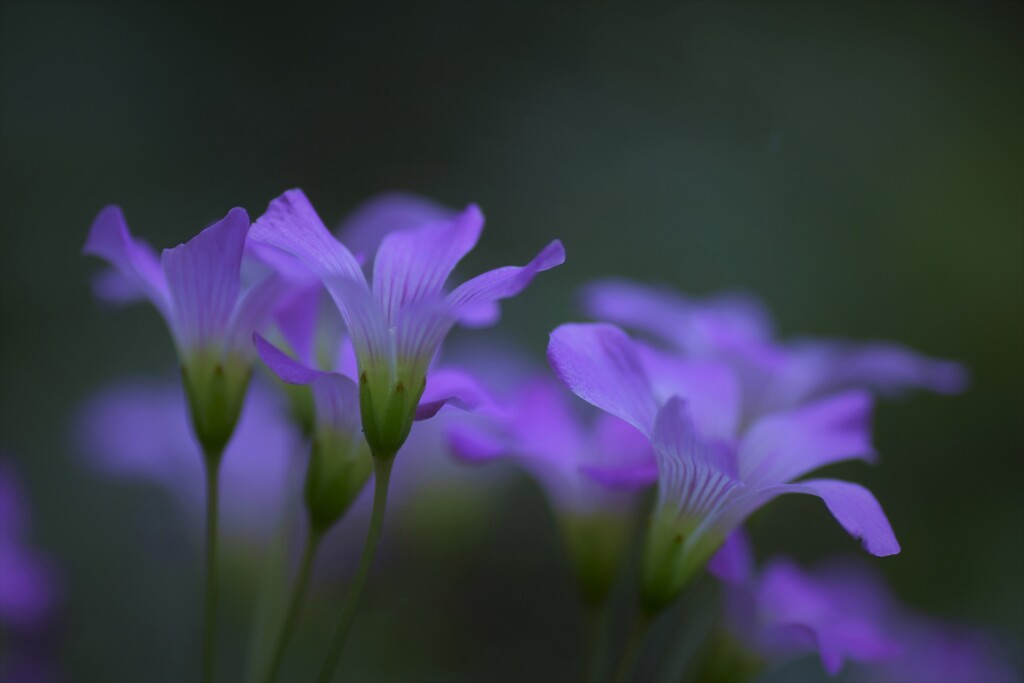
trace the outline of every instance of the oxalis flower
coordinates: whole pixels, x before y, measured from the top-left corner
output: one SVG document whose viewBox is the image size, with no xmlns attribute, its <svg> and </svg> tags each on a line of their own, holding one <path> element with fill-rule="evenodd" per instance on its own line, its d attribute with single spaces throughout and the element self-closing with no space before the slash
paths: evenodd
<svg viewBox="0 0 1024 683">
<path fill-rule="evenodd" d="M 598 319 L 636 330 L 690 357 L 722 359 L 735 370 L 743 388 L 742 419 L 748 422 L 770 412 L 790 408 L 843 389 L 862 388 L 883 395 L 895 395 L 917 387 L 943 393 L 957 393 L 965 388 L 968 378 L 966 370 L 958 363 L 927 357 L 896 344 L 881 341 L 857 342 L 813 338 L 782 343 L 775 338 L 770 315 L 759 302 L 745 296 L 721 295 L 705 299 L 689 299 L 671 290 L 622 280 L 603 280 L 584 289 L 584 303 L 589 313 Z"/>
<path fill-rule="evenodd" d="M 208 458 L 219 458 L 230 439 L 242 407 L 254 357 L 251 335 L 262 324 L 277 298 L 282 285 L 276 276 L 266 277 L 245 288 L 241 280 L 242 257 L 250 224 L 246 211 L 235 207 L 223 218 L 186 243 L 164 251 L 159 257 L 146 242 L 133 238 L 120 208 L 112 205 L 104 208 L 93 222 L 83 252 L 105 259 L 115 269 L 116 275 L 106 275 L 97 283 L 97 292 L 102 298 L 121 302 L 145 297 L 157 308 L 170 329 L 181 364 L 183 380 L 190 405 L 195 433 Z"/>
<path fill-rule="evenodd" d="M 286 384 L 307 385 L 312 394 L 313 416 L 311 423 L 311 457 L 306 479 L 305 500 L 314 532 L 324 532 L 342 515 L 364 486 L 372 469 L 369 447 L 361 432 L 359 414 L 359 390 L 354 380 L 357 370 L 352 344 L 340 329 L 323 320 L 318 288 L 300 293 L 279 309 L 275 317 L 275 330 L 297 357 L 292 357 L 257 333 L 254 338 L 259 358 Z M 414 417 L 417 421 L 434 416 L 443 405 L 450 403 L 468 409 L 476 406 L 483 398 L 483 392 L 471 376 L 456 369 L 442 368 L 430 373 Z M 329 344 L 334 350 L 325 363 L 318 356 L 315 339 L 318 335 L 333 341 Z"/>
<path fill-rule="evenodd" d="M 534 377 L 515 390 L 509 400 L 492 409 L 486 407 L 447 424 L 448 446 L 461 461 L 476 464 L 501 459 L 512 460 L 533 476 L 544 490 L 561 527 L 583 598 L 594 605 L 602 605 L 611 588 L 631 531 L 639 491 L 651 485 L 658 475 L 649 441 L 633 427 L 610 414 L 596 411 L 592 421 L 585 421 L 569 402 L 570 395 L 551 377 Z"/>
<path fill-rule="evenodd" d="M 358 365 L 359 400 L 363 432 L 374 456 L 391 459 L 406 440 L 425 388 L 429 365 L 445 336 L 458 321 L 480 324 L 496 319 L 496 301 L 520 293 L 538 273 L 564 262 L 562 243 L 554 241 L 525 266 L 501 268 L 482 274 L 445 293 L 444 283 L 458 262 L 475 244 L 483 227 L 483 216 L 473 204 L 450 220 L 433 221 L 417 228 L 390 233 L 382 240 L 374 260 L 372 278 L 366 278 L 353 254 L 331 235 L 301 190 L 291 190 L 274 200 L 253 227 L 252 239 L 290 252 L 319 277 L 338 306 L 352 341 Z"/>
<path fill-rule="evenodd" d="M 873 555 L 895 555 L 900 549 L 885 514 L 872 494 L 858 484 L 828 479 L 792 481 L 828 463 L 853 458 L 870 458 L 869 422 L 870 396 L 859 391 L 838 394 L 795 409 L 763 417 L 738 434 L 734 432 L 739 410 L 737 383 L 727 366 L 708 362 L 695 363 L 661 354 L 633 340 L 620 329 L 610 324 L 566 324 L 553 331 L 547 354 L 556 375 L 579 397 L 633 425 L 651 440 L 659 472 L 658 496 L 642 563 L 641 594 L 646 609 L 653 612 L 665 606 L 748 516 L 774 498 L 785 493 L 805 493 L 821 498 L 838 522 Z"/>
<path fill-rule="evenodd" d="M 806 572 L 787 559 L 775 557 L 759 573 L 754 564 L 752 549 L 744 533 L 739 530 L 731 535 L 709 564 L 709 571 L 724 583 L 724 626 L 732 640 L 744 650 L 752 667 L 761 668 L 769 662 L 780 662 L 811 652 L 817 652 L 828 675 L 837 675 L 846 661 L 871 663 L 892 660 L 902 649 L 898 634 L 890 632 L 878 608 L 881 595 L 859 581 L 831 580 L 823 573 L 818 576 Z"/>
<path fill-rule="evenodd" d="M 816 651 L 827 674 L 836 676 L 848 662 L 854 665 L 843 680 L 883 683 L 976 682 L 996 683 L 1017 679 L 997 644 L 987 634 L 913 613 L 896 599 L 876 573 L 850 560 L 830 560 L 812 569 L 802 568 L 788 558 L 772 558 L 760 571 L 755 567 L 748 543 L 743 533 L 733 534 L 709 565 L 709 570 L 725 584 L 724 626 L 735 643 L 746 653 L 730 653 L 730 659 L 754 658 L 758 669 Z"/>
</svg>

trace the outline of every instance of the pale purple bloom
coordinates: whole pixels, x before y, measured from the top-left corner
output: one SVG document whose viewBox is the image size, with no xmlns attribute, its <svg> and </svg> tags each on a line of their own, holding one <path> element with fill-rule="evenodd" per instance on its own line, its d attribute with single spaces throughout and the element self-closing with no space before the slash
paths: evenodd
<svg viewBox="0 0 1024 683">
<path fill-rule="evenodd" d="M 274 327 L 285 346 L 293 350 L 298 359 L 291 357 L 257 333 L 254 339 L 258 355 L 282 382 L 293 385 L 308 385 L 313 404 L 312 417 L 302 419 L 303 427 L 311 436 L 311 453 L 306 479 L 305 493 L 306 507 L 312 527 L 320 532 L 332 526 L 345 512 L 368 480 L 372 467 L 369 445 L 360 430 L 360 393 L 355 381 L 356 361 L 352 344 L 327 311 L 323 309 L 319 284 L 304 289 L 277 310 Z M 482 393 L 472 376 L 457 370 L 444 368 L 431 371 L 415 414 L 417 421 L 431 417 L 444 405 L 449 402 L 464 408 L 473 408 L 482 398 Z M 303 394 L 296 395 L 294 390 L 290 392 L 296 412 L 302 412 Z"/>
<path fill-rule="evenodd" d="M 482 213 L 473 205 L 451 219 L 437 220 L 413 229 L 391 232 L 382 240 L 375 256 L 372 277 L 367 279 L 354 255 L 331 235 L 301 190 L 292 190 L 271 202 L 266 213 L 253 225 L 252 238 L 295 255 L 322 280 L 342 314 L 358 360 L 361 410 L 364 432 L 373 449 L 385 456 L 393 455 L 405 440 L 423 391 L 429 365 L 449 329 L 459 321 L 477 323 L 495 318 L 496 300 L 513 296 L 525 288 L 537 273 L 555 266 L 565 260 L 561 243 L 553 242 L 526 266 L 502 268 L 480 275 L 445 293 L 444 284 L 457 263 L 475 245 L 483 225 Z"/>
<path fill-rule="evenodd" d="M 736 371 L 743 391 L 743 416 L 747 421 L 767 413 L 794 407 L 820 396 L 857 387 L 888 396 L 919 387 L 942 393 L 957 393 L 965 387 L 968 373 L 957 363 L 929 358 L 887 341 L 858 343 L 834 340 L 802 340 L 783 344 L 775 339 L 770 317 L 759 303 L 747 297 L 729 295 L 700 300 L 689 299 L 670 290 L 619 280 L 610 280 L 592 284 L 584 292 L 585 306 L 593 316 L 643 333 L 691 358 L 713 358 L 727 361 Z"/>
<path fill-rule="evenodd" d="M 911 613 L 896 601 L 879 577 L 864 567 L 853 563 L 829 562 L 813 570 L 804 570 L 788 559 L 773 559 L 759 572 L 755 569 L 745 536 L 734 533 L 708 566 L 725 584 L 725 626 L 738 641 L 766 662 L 779 662 L 816 651 L 829 675 L 836 675 L 847 661 L 855 665 L 849 679 L 869 683 L 997 683 L 1015 680 L 1013 672 L 990 639 L 983 634 Z"/>
<path fill-rule="evenodd" d="M 27 538 L 30 532 L 27 504 L 14 473 L 5 460 L 0 459 L 0 628 L 22 632 L 35 630 L 50 617 L 57 603 L 58 596 L 56 576 L 50 562 L 46 557 L 30 547 Z"/>
<path fill-rule="evenodd" d="M 565 390 L 550 377 L 536 377 L 523 383 L 508 399 L 448 423 L 448 442 L 455 456 L 472 464 L 507 458 L 517 463 L 538 481 L 550 501 L 560 526 L 584 597 L 598 605 L 604 602 L 613 583 L 633 526 L 638 492 L 655 482 L 657 471 L 649 441 L 633 427 L 610 414 L 596 411 L 593 420 L 585 421 L 574 409 Z"/>
<path fill-rule="evenodd" d="M 320 306 L 319 287 L 306 290 L 279 308 L 275 316 L 275 329 L 280 335 L 283 346 L 291 350 L 296 357 L 291 357 L 257 333 L 254 340 L 258 355 L 277 377 L 288 384 L 311 385 L 319 423 L 332 425 L 341 432 L 359 434 L 359 392 L 355 380 L 358 370 L 354 346 L 344 331 L 333 325 Z M 471 374 L 455 368 L 432 366 L 413 416 L 414 421 L 432 418 L 447 403 L 465 409 L 471 409 L 487 399 L 487 392 Z"/>
<path fill-rule="evenodd" d="M 56 644 L 54 630 L 61 594 L 57 572 L 53 563 L 47 555 L 31 547 L 29 542 L 30 528 L 28 507 L 18 478 L 0 450 L 0 680 L 16 683 L 50 683 L 63 679 L 56 661 Z"/>
<path fill-rule="evenodd" d="M 821 573 L 812 576 L 790 561 L 780 558 L 771 562 L 759 573 L 755 570 L 748 543 L 742 532 L 735 532 L 709 564 L 709 570 L 725 582 L 725 625 L 733 635 L 749 649 L 767 661 L 779 661 L 816 651 L 824 669 L 831 675 L 837 674 L 847 660 L 859 662 L 876 662 L 890 660 L 899 654 L 902 648 L 897 638 L 892 638 L 882 618 L 877 587 L 860 581 L 847 581 Z"/>
<path fill-rule="evenodd" d="M 76 416 L 73 437 L 82 453 L 98 470 L 115 476 L 152 482 L 169 489 L 182 503 L 185 510 L 198 519 L 203 511 L 203 467 L 196 458 L 189 428 L 188 407 L 180 389 L 174 381 L 135 380 L 122 382 L 103 389 L 88 399 Z M 263 542 L 273 533 L 295 488 L 295 463 L 301 450 L 301 436 L 288 418 L 282 398 L 258 381 L 254 381 L 233 438 L 226 450 L 220 473 L 222 482 L 221 519 L 223 533 L 229 538 Z"/>
<path fill-rule="evenodd" d="M 104 275 L 96 291 L 117 302 L 146 297 L 166 320 L 177 348 L 198 439 L 210 455 L 220 453 L 229 441 L 243 403 L 254 354 L 251 342 L 252 332 L 260 327 L 280 294 L 282 284 L 276 276 L 268 276 L 245 288 L 240 273 L 250 222 L 245 210 L 237 208 L 184 244 L 163 251 L 160 258 L 146 242 L 133 238 L 119 206 L 105 206 L 93 222 L 83 252 L 108 260 L 118 275 Z"/>
<path fill-rule="evenodd" d="M 221 220 L 208 227 L 187 243 L 163 251 L 160 257 L 145 241 L 132 237 L 120 207 L 109 205 L 102 210 L 92 224 L 83 252 L 105 259 L 115 269 L 101 275 L 97 289 L 101 297 L 117 302 L 147 298 L 165 318 L 182 360 L 196 353 L 213 352 L 219 355 L 238 354 L 252 358 L 250 338 L 255 327 L 269 312 L 277 291 L 276 282 L 262 280 L 253 286 L 243 287 L 241 276 L 242 259 L 250 223 L 247 213 L 242 208 L 234 208 Z"/>
<path fill-rule="evenodd" d="M 463 419 L 450 421 L 448 429 L 449 445 L 456 456 L 469 463 L 481 463 L 500 458 L 511 459 L 536 478 L 556 509 L 567 514 L 615 514 L 616 508 L 630 502 L 632 493 L 653 483 L 658 475 L 649 441 L 633 427 L 608 413 L 598 412 L 589 423 L 574 409 L 565 390 L 550 378 L 537 376 L 522 384 L 511 397 L 492 409 L 479 411 Z"/>
<path fill-rule="evenodd" d="M 739 394 L 728 366 L 710 361 L 692 361 L 663 354 L 633 340 L 616 326 L 605 324 L 566 324 L 553 331 L 547 354 L 557 376 L 579 397 L 633 425 L 651 440 L 659 471 L 659 494 L 644 563 L 644 597 L 655 608 L 669 601 L 725 540 L 749 515 L 775 497 L 788 493 L 805 493 L 821 498 L 839 523 L 874 555 L 890 555 L 900 551 L 892 530 L 873 494 L 855 483 L 829 479 L 795 480 L 822 466 L 847 459 L 872 457 L 869 425 L 871 398 L 862 391 L 846 392 L 764 417 L 736 434 Z"/>
</svg>

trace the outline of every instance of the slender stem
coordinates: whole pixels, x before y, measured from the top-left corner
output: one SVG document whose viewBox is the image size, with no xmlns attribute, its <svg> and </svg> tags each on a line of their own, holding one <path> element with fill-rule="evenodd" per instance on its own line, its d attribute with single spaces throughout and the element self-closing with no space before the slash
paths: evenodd
<svg viewBox="0 0 1024 683">
<path fill-rule="evenodd" d="M 219 474 L 220 454 L 205 454 L 204 458 L 207 490 L 205 554 L 205 581 L 202 664 L 202 683 L 212 683 L 215 660 L 217 614 L 217 569 Z"/>
<path fill-rule="evenodd" d="M 604 660 L 605 640 L 606 630 L 605 621 L 606 606 L 587 603 L 585 607 L 585 642 L 582 680 L 586 683 L 597 683 L 601 678 Z"/>
<path fill-rule="evenodd" d="M 267 674 L 264 680 L 268 683 L 272 683 L 276 678 L 283 663 L 284 656 L 298 620 L 306 591 L 315 555 L 323 535 L 323 531 L 311 529 L 306 542 L 286 616 L 281 630 Z"/>
<path fill-rule="evenodd" d="M 652 619 L 646 614 L 642 612 L 634 619 L 621 660 L 613 678 L 613 683 L 624 683 L 629 679 L 629 675 L 640 652 Z"/>
<path fill-rule="evenodd" d="M 374 457 L 375 481 L 373 505 L 369 527 L 359 564 L 325 661 L 317 679 L 318 683 L 329 683 L 337 667 L 353 622 L 359 600 L 379 543 L 384 519 L 390 475 L 393 463 L 393 457 L 387 458 Z"/>
</svg>

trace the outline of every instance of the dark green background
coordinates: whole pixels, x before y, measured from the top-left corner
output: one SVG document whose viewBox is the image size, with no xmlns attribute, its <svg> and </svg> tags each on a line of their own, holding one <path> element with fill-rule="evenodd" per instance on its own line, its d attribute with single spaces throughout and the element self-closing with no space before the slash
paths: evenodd
<svg viewBox="0 0 1024 683">
<path fill-rule="evenodd" d="M 838 467 L 838 473 L 869 484 L 882 501 L 905 548 L 899 557 L 878 562 L 903 598 L 922 610 L 991 627 L 1016 644 L 1024 635 L 1024 268 L 1024 28 L 1020 3 L 723 3 L 717 4 L 487 3 L 221 9 L 145 3 L 4 3 L 0 24 L 0 232 L 0 444 L 16 459 L 33 499 L 36 538 L 63 566 L 68 596 L 63 651 L 68 672 L 85 681 L 187 680 L 194 672 L 198 559 L 177 509 L 157 490 L 103 480 L 76 463 L 66 424 L 70 412 L 93 388 L 116 376 L 166 372 L 173 354 L 168 336 L 151 310 L 100 311 L 87 286 L 98 265 L 79 255 L 89 223 L 103 203 L 121 203 L 135 231 L 161 247 L 177 244 L 236 204 L 256 215 L 281 190 L 301 185 L 331 222 L 377 190 L 404 188 L 456 205 L 476 200 L 490 219 L 482 243 L 466 263 L 468 271 L 523 261 L 551 237 L 563 238 L 569 261 L 508 307 L 501 329 L 540 360 L 550 328 L 581 315 L 572 300 L 578 284 L 609 273 L 670 283 L 691 294 L 740 287 L 766 299 L 785 333 L 888 338 L 967 363 L 975 377 L 969 393 L 955 399 L 925 395 L 879 407 L 876 434 L 883 465 Z M 566 679 L 575 670 L 578 616 L 556 539 L 539 496 L 523 482 L 496 504 L 484 535 L 450 553 L 411 544 L 410 561 L 381 576 L 348 665 L 374 665 L 400 679 L 485 680 Z M 791 552 L 804 560 L 858 550 L 813 501 L 782 500 L 753 520 L 759 550 Z M 298 649 L 318 658 L 330 612 L 324 608 Z"/>
</svg>

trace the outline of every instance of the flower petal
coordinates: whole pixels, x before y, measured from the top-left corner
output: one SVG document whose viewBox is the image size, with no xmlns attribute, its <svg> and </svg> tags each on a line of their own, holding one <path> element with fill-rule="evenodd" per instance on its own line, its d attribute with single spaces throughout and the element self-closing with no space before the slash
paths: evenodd
<svg viewBox="0 0 1024 683">
<path fill-rule="evenodd" d="M 475 246 L 483 227 L 484 217 L 477 206 L 471 205 L 449 221 L 432 222 L 415 229 L 394 232 L 386 236 L 381 243 L 373 266 L 373 291 L 384 309 L 390 326 L 403 308 L 427 298 L 433 298 L 443 290 L 444 283 L 458 262 Z"/>
<path fill-rule="evenodd" d="M 425 388 L 416 411 L 415 420 L 423 420 L 432 417 L 447 403 L 465 410 L 472 410 L 489 400 L 489 394 L 473 375 L 467 372 L 453 368 L 434 369 L 428 374 Z"/>
<path fill-rule="evenodd" d="M 330 374 L 307 366 L 287 355 L 256 332 L 253 337 L 259 358 L 283 381 L 287 383 L 303 385 L 310 384 L 321 377 Z"/>
<path fill-rule="evenodd" d="M 768 485 L 788 482 L 825 465 L 853 458 L 873 459 L 875 455 L 870 442 L 872 398 L 866 392 L 854 391 L 827 398 L 794 410 L 770 415 L 759 420 L 745 433 L 739 448 L 739 461 L 741 480 L 750 485 Z"/>
<path fill-rule="evenodd" d="M 687 410 L 692 416 L 701 434 L 709 438 L 732 439 L 736 434 L 740 414 L 741 400 L 740 386 L 737 377 L 728 364 L 719 361 L 685 358 L 678 354 L 661 351 L 644 344 L 637 344 L 645 367 L 659 402 L 664 402 L 673 396 L 678 396 L 687 401 Z"/>
<path fill-rule="evenodd" d="M 252 356 L 253 348 L 251 341 L 253 333 L 263 329 L 269 320 L 275 307 L 288 292 L 289 287 L 285 280 L 275 273 L 262 279 L 246 291 L 238 303 L 231 320 L 228 341 L 228 349 L 247 357 Z"/>
<path fill-rule="evenodd" d="M 202 348 L 212 343 L 226 343 L 230 321 L 237 302 L 240 286 L 240 269 L 246 234 L 250 225 L 247 213 L 242 208 L 233 208 L 222 220 L 207 228 L 185 244 L 163 252 L 162 263 L 168 285 L 173 315 L 173 331 L 180 348 L 191 350 Z"/>
<path fill-rule="evenodd" d="M 365 284 L 365 280 L 358 262 L 350 252 L 332 236 L 301 189 L 291 189 L 272 201 L 264 214 L 254 223 L 250 234 L 255 241 L 275 246 L 297 257 L 316 274 L 322 277 L 327 276 L 343 277 Z"/>
<path fill-rule="evenodd" d="M 728 584 L 741 584 L 751 580 L 754 575 L 755 566 L 753 552 L 749 539 L 743 529 L 738 529 L 729 535 L 721 547 L 707 565 L 708 570 L 719 579 Z"/>
<path fill-rule="evenodd" d="M 564 248 L 559 240 L 555 240 L 544 248 L 537 256 L 523 267 L 507 266 L 483 273 L 461 284 L 448 295 L 448 303 L 458 312 L 470 305 L 479 305 L 485 302 L 494 301 L 515 296 L 528 286 L 537 273 L 548 270 L 564 263 L 565 259 Z"/>
<path fill-rule="evenodd" d="M 886 556 L 900 553 L 900 548 L 890 524 L 877 499 L 865 488 L 855 483 L 828 479 L 818 479 L 789 484 L 776 485 L 757 489 L 750 495 L 743 498 L 724 515 L 721 521 L 731 528 L 735 528 L 751 513 L 779 495 L 794 493 L 810 494 L 821 498 L 840 525 L 851 535 L 860 540 L 866 551 L 877 556 Z"/>
<path fill-rule="evenodd" d="M 445 432 L 445 436 L 448 447 L 455 457 L 468 463 L 478 463 L 485 462 L 505 456 L 510 453 L 510 445 L 508 439 L 499 433 L 480 424 L 459 421 L 447 426 Z"/>
<path fill-rule="evenodd" d="M 427 223 L 451 220 L 457 213 L 447 207 L 428 199 L 411 194 L 399 192 L 389 192 L 372 197 L 361 204 L 349 214 L 335 232 L 343 243 L 356 255 L 374 255 L 385 237 L 393 232 L 417 228 Z"/>
<path fill-rule="evenodd" d="M 583 306 L 589 315 L 600 320 L 606 320 L 640 332 L 652 335 L 662 341 L 673 344 L 679 339 L 684 317 L 690 306 L 690 302 L 669 289 L 644 285 L 626 280 L 609 279 L 591 283 L 582 290 Z"/>
<path fill-rule="evenodd" d="M 626 280 L 602 280 L 594 283 L 584 289 L 584 305 L 592 316 L 644 332 L 673 345 L 682 350 L 699 355 L 713 355 L 738 345 L 744 346 L 753 341 L 766 341 L 771 338 L 772 326 L 769 315 L 756 300 L 740 295 L 722 295 L 706 300 L 696 301 L 685 298 L 669 289 L 644 285 Z"/>
<path fill-rule="evenodd" d="M 818 650 L 824 668 L 831 676 L 838 674 L 845 660 L 864 662 L 885 661 L 900 652 L 899 642 L 886 632 L 888 625 L 886 615 L 865 613 L 867 609 L 850 599 L 863 588 L 845 582 L 839 583 L 806 573 L 788 560 L 775 560 L 766 567 L 756 587 L 756 598 L 759 613 L 756 618 L 761 631 L 762 648 L 770 653 L 782 655 L 810 647 Z"/>
<path fill-rule="evenodd" d="M 659 471 L 659 504 L 678 509 L 681 515 L 697 519 L 709 516 L 726 502 L 731 492 L 740 487 L 741 483 L 735 477 L 735 465 L 730 451 L 705 442 L 697 431 L 682 399 L 674 396 L 657 414 L 652 440 Z"/>
<path fill-rule="evenodd" d="M 392 330 L 388 326 L 383 311 L 364 281 L 358 282 L 343 276 L 328 276 L 322 281 L 340 311 L 353 345 L 360 368 L 393 368 L 395 355 L 395 341 Z"/>
<path fill-rule="evenodd" d="M 110 263 L 124 279 L 116 288 L 108 277 L 95 289 L 100 296 L 114 295 L 113 300 L 123 301 L 140 294 L 146 296 L 166 318 L 170 319 L 167 285 L 157 257 L 152 248 L 142 240 L 134 239 L 129 230 L 122 211 L 119 206 L 109 205 L 102 209 L 93 222 L 83 249 L 84 254 L 100 257 Z"/>
<path fill-rule="evenodd" d="M 440 297 L 435 296 L 427 300 L 421 300 L 416 305 L 407 307 L 399 311 L 392 328 L 396 357 L 398 364 L 408 369 L 410 377 L 415 378 L 425 377 L 428 369 L 445 337 L 454 325 L 456 321 L 451 311 Z"/>
<path fill-rule="evenodd" d="M 275 325 L 290 349 L 307 365 L 315 366 L 315 341 L 317 324 L 320 313 L 323 296 L 323 287 L 317 282 L 293 292 L 274 312 Z"/>
<path fill-rule="evenodd" d="M 551 333 L 547 354 L 549 362 L 555 374 L 569 389 L 589 403 L 626 421 L 648 436 L 652 433 L 658 407 L 635 343 L 619 328 L 609 324 L 595 323 L 591 324 L 563 324 Z"/>
<path fill-rule="evenodd" d="M 649 439 L 632 425 L 608 413 L 598 412 L 589 429 L 589 447 L 585 446 L 584 450 L 588 455 L 587 459 L 597 466 L 621 469 L 627 467 L 638 468 L 649 475 L 653 471 L 654 477 L 649 483 L 656 479 L 657 467 L 652 446 Z"/>
<path fill-rule="evenodd" d="M 496 301 L 481 301 L 463 305 L 458 308 L 457 312 L 459 323 L 464 326 L 470 328 L 476 328 L 487 327 L 496 324 L 500 318 L 501 312 L 500 307 Z"/>
<path fill-rule="evenodd" d="M 327 425 L 346 434 L 358 435 L 361 427 L 358 388 L 352 380 L 338 373 L 321 373 L 310 382 L 314 400 L 317 424 Z"/>
<path fill-rule="evenodd" d="M 964 390 L 968 382 L 968 373 L 962 365 L 954 362 L 930 358 L 895 344 L 876 342 L 861 344 L 830 341 L 796 343 L 790 350 L 786 372 L 782 379 L 786 386 L 786 396 L 791 404 L 816 396 L 848 388 L 865 388 L 884 395 L 897 395 L 917 387 L 941 393 L 958 393 Z"/>
</svg>

